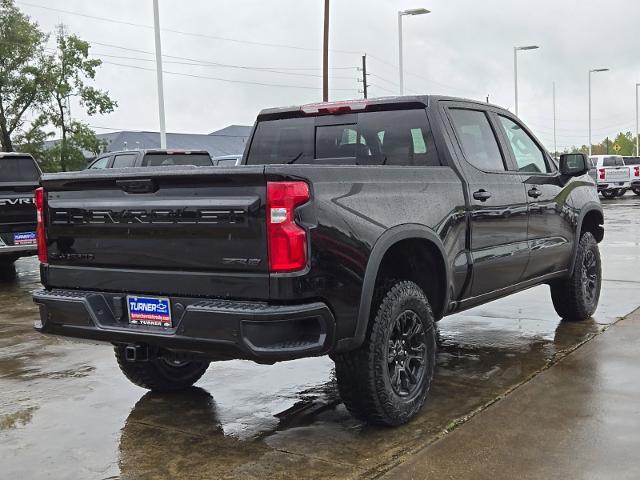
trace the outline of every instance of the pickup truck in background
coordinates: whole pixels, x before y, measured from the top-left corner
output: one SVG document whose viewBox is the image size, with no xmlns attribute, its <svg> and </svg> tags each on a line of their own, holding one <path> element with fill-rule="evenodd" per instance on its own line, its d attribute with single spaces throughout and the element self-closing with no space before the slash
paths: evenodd
<svg viewBox="0 0 640 480">
<path fill-rule="evenodd" d="M 610 199 L 624 195 L 631 186 L 632 175 L 631 174 L 633 169 L 627 166 L 624 161 L 622 156 L 618 155 L 596 155 L 590 157 L 591 166 L 590 171 L 590 175 L 596 180 L 598 192 L 602 194 L 604 198 Z"/>
<path fill-rule="evenodd" d="M 585 155 L 563 155 L 557 168 L 547 151 L 519 119 L 506 110 L 484 103 L 448 97 L 414 96 L 361 101 L 314 104 L 260 112 L 240 167 L 121 169 L 45 175 L 37 192 L 42 290 L 33 295 L 42 317 L 36 328 L 42 332 L 111 342 L 121 370 L 133 383 L 155 391 L 183 390 L 197 381 L 213 360 L 245 359 L 266 363 L 327 354 L 335 361 L 338 388 L 347 408 L 358 418 L 378 425 L 397 425 L 412 419 L 427 398 L 436 362 L 436 322 L 446 316 L 537 285 L 549 285 L 553 304 L 561 319 L 583 321 L 594 313 L 600 296 L 601 268 L 598 244 L 603 238 L 603 213 Z"/>
<path fill-rule="evenodd" d="M 34 190 L 38 188 L 41 172 L 36 161 L 29 154 L 0 152 L 0 268 L 10 267 L 20 257 L 33 255 L 37 254 L 36 239 L 36 210 L 34 200 Z"/>
<path fill-rule="evenodd" d="M 631 189 L 636 195 L 640 196 L 640 156 L 627 156 L 623 158 L 625 165 L 630 166 L 631 176 Z"/>
<path fill-rule="evenodd" d="M 214 163 L 209 153 L 203 150 L 182 150 L 141 149 L 137 150 L 130 150 L 116 151 L 103 154 L 96 158 L 87 168 L 87 170 L 98 170 L 114 168 L 148 167 L 167 166 L 212 166 Z"/>
</svg>

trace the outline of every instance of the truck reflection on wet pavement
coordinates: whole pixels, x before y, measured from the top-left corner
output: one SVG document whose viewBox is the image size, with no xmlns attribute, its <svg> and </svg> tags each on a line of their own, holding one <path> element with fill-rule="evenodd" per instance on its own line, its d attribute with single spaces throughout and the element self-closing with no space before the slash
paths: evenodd
<svg viewBox="0 0 640 480">
<path fill-rule="evenodd" d="M 120 374 L 110 346 L 40 335 L 31 328 L 38 315 L 29 295 L 40 287 L 36 258 L 18 260 L 16 270 L 0 274 L 0 461 L 3 478 L 103 479 L 108 478 L 303 478 L 370 477 L 435 439 L 574 349 L 638 306 L 636 273 L 640 267 L 640 198 L 631 195 L 605 204 L 606 238 L 601 247 L 605 280 L 600 306 L 593 320 L 579 324 L 561 323 L 553 310 L 547 287 L 541 287 L 444 319 L 439 325 L 438 366 L 430 397 L 416 420 L 395 430 L 365 426 L 348 415 L 337 394 L 331 361 L 327 358 L 306 359 L 266 366 L 238 360 L 214 364 L 196 387 L 179 394 L 152 394 L 133 386 Z"/>
</svg>

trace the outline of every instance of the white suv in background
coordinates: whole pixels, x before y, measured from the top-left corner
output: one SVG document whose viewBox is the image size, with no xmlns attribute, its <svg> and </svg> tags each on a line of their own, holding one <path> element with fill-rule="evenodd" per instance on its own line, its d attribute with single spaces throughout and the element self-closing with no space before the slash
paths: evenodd
<svg viewBox="0 0 640 480">
<path fill-rule="evenodd" d="M 632 168 L 625 165 L 623 157 L 618 155 L 596 155 L 589 157 L 592 165 L 590 172 L 591 176 L 596 180 L 598 191 L 606 198 L 613 198 L 619 196 L 623 196 L 627 190 L 631 188 L 631 174 Z"/>
</svg>

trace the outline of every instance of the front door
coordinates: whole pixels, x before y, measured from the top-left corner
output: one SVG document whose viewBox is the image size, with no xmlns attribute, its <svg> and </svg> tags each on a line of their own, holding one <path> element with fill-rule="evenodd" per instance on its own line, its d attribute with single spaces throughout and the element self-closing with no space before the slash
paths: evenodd
<svg viewBox="0 0 640 480">
<path fill-rule="evenodd" d="M 494 117 L 509 148 L 509 152 L 518 171 L 523 177 L 526 188 L 529 209 L 528 238 L 531 252 L 529 261 L 523 276 L 523 281 L 564 270 L 570 266 L 575 228 L 572 224 L 574 214 L 567 201 L 570 191 L 576 184 L 570 183 L 565 186 L 560 180 L 558 172 L 543 148 L 516 118 L 501 114 Z"/>
<path fill-rule="evenodd" d="M 494 126 L 489 119 L 489 112 L 474 107 L 452 107 L 448 110 L 460 148 L 458 154 L 462 156 L 461 165 L 465 172 L 470 203 L 470 247 L 473 263 L 472 287 L 465 297 L 475 297 L 511 286 L 520 281 L 529 257 L 527 234 L 528 213 L 526 192 L 522 176 L 510 167 L 511 157 L 505 154 L 498 140 Z"/>
</svg>

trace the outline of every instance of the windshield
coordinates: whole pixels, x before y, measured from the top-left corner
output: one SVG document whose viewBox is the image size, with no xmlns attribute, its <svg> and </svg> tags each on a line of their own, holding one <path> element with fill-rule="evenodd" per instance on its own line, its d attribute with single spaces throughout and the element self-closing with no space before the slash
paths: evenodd
<svg viewBox="0 0 640 480">
<path fill-rule="evenodd" d="M 0 182 L 37 182 L 39 178 L 40 173 L 33 159 L 29 157 L 11 157 L 7 158 L 0 158 Z"/>
<path fill-rule="evenodd" d="M 190 165 L 197 166 L 212 166 L 213 162 L 211 158 L 208 154 L 198 154 L 176 153 L 169 154 L 167 153 L 147 153 L 144 158 L 141 166 L 174 166 L 172 165 L 186 166 Z"/>
</svg>

